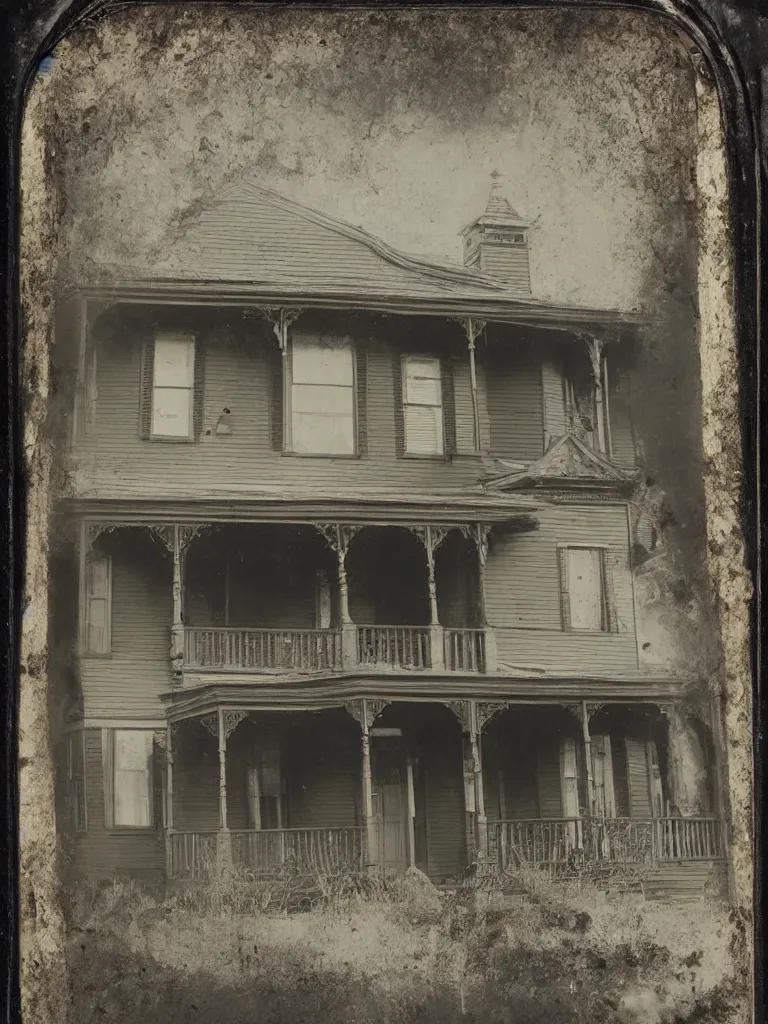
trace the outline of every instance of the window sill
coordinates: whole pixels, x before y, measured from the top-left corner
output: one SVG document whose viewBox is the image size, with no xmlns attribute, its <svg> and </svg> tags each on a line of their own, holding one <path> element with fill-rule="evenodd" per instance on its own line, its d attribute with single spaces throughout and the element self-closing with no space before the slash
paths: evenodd
<svg viewBox="0 0 768 1024">
<path fill-rule="evenodd" d="M 135 834 L 156 835 L 162 829 L 155 825 L 142 826 L 114 825 L 105 827 L 105 831 L 112 833 L 127 834 Z"/>
<path fill-rule="evenodd" d="M 368 456 L 354 454 L 309 453 L 283 450 L 279 454 L 282 456 L 303 459 L 316 459 L 352 461 L 358 461 Z"/>
<path fill-rule="evenodd" d="M 108 660 L 112 658 L 112 652 L 98 652 L 84 651 L 79 653 L 81 658 L 99 660 Z"/>
<path fill-rule="evenodd" d="M 192 444 L 196 441 L 192 436 L 185 437 L 181 437 L 153 435 L 148 437 L 143 437 L 140 439 L 154 443 L 187 444 Z"/>
</svg>

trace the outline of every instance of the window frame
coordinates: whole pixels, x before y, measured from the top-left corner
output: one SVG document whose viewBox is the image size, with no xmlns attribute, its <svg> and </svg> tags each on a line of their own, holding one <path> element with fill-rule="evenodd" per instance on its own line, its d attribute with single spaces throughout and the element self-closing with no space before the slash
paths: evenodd
<svg viewBox="0 0 768 1024">
<path fill-rule="evenodd" d="M 122 832 L 154 832 L 157 828 L 157 810 L 155 796 L 156 768 L 154 757 L 154 730 L 116 727 L 118 728 L 102 728 L 102 737 L 104 828 Z M 145 772 L 147 794 L 148 824 L 122 824 L 117 822 L 118 770 L 116 753 L 118 733 L 134 733 L 149 734 L 151 741 L 149 745 L 149 755 Z"/>
<path fill-rule="evenodd" d="M 443 460 L 448 459 L 446 437 L 446 407 L 443 383 L 444 365 L 441 357 L 432 353 L 407 352 L 400 355 L 400 373 L 402 384 L 402 405 L 401 412 L 403 427 L 403 457 L 419 459 L 436 459 Z M 409 406 L 417 408 L 440 409 L 440 420 L 438 434 L 440 447 L 439 451 L 430 452 L 409 450 L 408 441 L 408 418 L 407 411 Z M 408 361 L 433 361 L 437 367 L 437 375 L 436 380 L 439 388 L 440 400 L 439 405 L 414 402 L 409 402 L 407 398 L 408 390 L 408 374 L 407 369 Z"/>
<path fill-rule="evenodd" d="M 351 391 L 352 409 L 351 423 L 352 439 L 351 452 L 319 452 L 297 451 L 294 440 L 294 389 L 297 385 L 294 380 L 294 358 L 296 339 L 292 337 L 289 342 L 285 367 L 287 379 L 284 386 L 283 403 L 283 443 L 282 454 L 303 458 L 338 459 L 356 459 L 360 457 L 360 414 L 358 396 L 358 346 L 353 338 L 338 339 L 340 343 L 337 347 L 348 349 L 351 363 L 352 378 L 350 384 L 322 384 L 313 386 L 333 388 L 347 388 Z M 298 337 L 299 343 L 312 339 L 311 335 Z M 318 343 L 317 348 L 323 347 Z"/>
<path fill-rule="evenodd" d="M 84 599 L 83 618 L 82 655 L 89 658 L 109 658 L 112 654 L 112 608 L 113 574 L 112 555 L 91 549 L 86 556 L 85 561 Z M 105 619 L 103 648 L 98 650 L 91 647 L 91 602 L 95 599 L 105 601 Z M 94 560 L 104 561 L 106 568 L 106 592 L 104 598 L 94 598 L 89 583 L 91 579 L 90 566 Z"/>
<path fill-rule="evenodd" d="M 196 336 L 191 332 L 167 330 L 154 333 L 152 350 L 151 383 L 149 399 L 149 422 L 148 439 L 152 441 L 188 443 L 194 441 L 195 429 L 195 411 L 196 365 L 199 356 Z M 192 350 L 192 359 L 190 373 L 190 384 L 182 388 L 168 385 L 158 385 L 156 381 L 158 348 L 165 341 L 184 341 Z M 188 429 L 186 434 L 162 434 L 154 430 L 155 395 L 158 390 L 171 391 L 188 391 Z"/>
<path fill-rule="evenodd" d="M 561 627 L 564 632 L 580 635 L 599 635 L 615 633 L 619 630 L 611 620 L 617 618 L 611 610 L 614 601 L 608 567 L 608 561 L 611 548 L 605 544 L 569 542 L 557 542 L 557 548 L 561 613 Z M 570 588 L 568 584 L 568 554 L 570 550 L 595 551 L 600 554 L 601 616 L 601 628 L 585 627 L 573 627 L 572 622 Z"/>
</svg>

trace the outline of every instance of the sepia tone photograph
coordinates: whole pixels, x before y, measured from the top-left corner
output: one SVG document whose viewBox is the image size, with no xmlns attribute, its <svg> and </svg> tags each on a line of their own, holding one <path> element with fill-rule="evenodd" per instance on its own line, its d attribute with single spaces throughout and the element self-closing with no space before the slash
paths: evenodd
<svg viewBox="0 0 768 1024">
<path fill-rule="evenodd" d="M 727 194 L 718 99 L 704 58 L 684 35 L 654 16 L 623 12 L 298 10 L 145 5 L 78 25 L 38 69 L 25 117 L 26 228 L 49 240 L 26 279 L 26 303 L 50 296 L 50 378 L 47 401 L 46 600 L 32 609 L 45 623 L 48 692 L 32 719 L 51 741 L 50 919 L 61 945 L 48 952 L 55 982 L 45 1020 L 254 1024 L 261 1021 L 720 1024 L 750 1020 L 751 712 L 745 633 L 730 642 L 723 629 L 723 567 L 712 558 L 717 531 L 738 538 L 738 522 L 712 516 L 718 418 L 710 402 L 720 367 L 713 331 L 727 332 L 727 289 L 713 263 Z"/>
</svg>

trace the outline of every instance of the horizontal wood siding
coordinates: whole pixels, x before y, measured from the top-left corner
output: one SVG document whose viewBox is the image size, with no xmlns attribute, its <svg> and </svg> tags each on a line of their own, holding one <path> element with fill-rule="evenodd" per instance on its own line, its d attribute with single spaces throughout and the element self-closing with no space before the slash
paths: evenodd
<svg viewBox="0 0 768 1024">
<path fill-rule="evenodd" d="M 509 348 L 495 348 L 489 355 L 486 381 L 488 412 L 490 420 L 491 453 L 498 457 L 513 460 L 531 461 L 543 455 L 543 436 L 544 426 L 541 370 L 537 359 L 529 348 L 511 343 Z"/>
<path fill-rule="evenodd" d="M 360 799 L 360 745 L 351 729 L 345 734 L 323 726 L 319 719 L 311 730 L 303 729 L 289 733 L 286 737 L 284 767 L 287 791 L 288 826 L 294 828 L 351 827 L 361 824 Z"/>
<path fill-rule="evenodd" d="M 619 505 L 597 504 L 588 506 L 565 504 L 542 509 L 537 514 L 540 528 L 529 533 L 497 535 L 493 540 L 486 568 L 485 596 L 489 623 L 495 627 L 500 665 L 538 665 L 552 669 L 594 671 L 629 670 L 637 667 L 633 596 L 629 557 L 628 527 L 625 508 Z M 619 630 L 615 633 L 581 633 L 564 631 L 561 624 L 560 589 L 557 544 L 603 544 L 609 547 Z"/>
<path fill-rule="evenodd" d="M 567 431 L 565 409 L 562 368 L 557 360 L 548 356 L 543 361 L 541 365 L 545 427 L 550 440 L 562 436 Z"/>
<path fill-rule="evenodd" d="M 609 357 L 608 362 L 608 396 L 611 436 L 611 451 L 612 461 L 622 468 L 629 470 L 635 469 L 637 462 L 636 448 L 631 408 L 631 375 L 629 369 L 618 363 L 612 363 Z"/>
<path fill-rule="evenodd" d="M 449 460 L 442 458 L 398 458 L 395 447 L 395 398 L 391 347 L 381 338 L 359 328 L 357 339 L 368 346 L 367 391 L 368 456 L 363 458 L 318 458 L 283 455 L 272 445 L 271 408 L 273 349 L 259 326 L 237 327 L 240 333 L 225 339 L 217 332 L 207 334 L 202 434 L 197 444 L 141 440 L 138 423 L 141 364 L 141 342 L 135 331 L 106 346 L 99 362 L 99 395 L 94 436 L 82 439 L 76 447 L 76 482 L 89 493 L 113 496 L 187 496 L 208 488 L 232 489 L 271 485 L 336 488 L 368 484 L 381 487 L 404 488 L 460 485 L 477 481 L 477 461 L 465 455 Z M 471 420 L 471 389 L 465 360 L 457 359 L 454 385 L 462 452 L 471 452 Z M 230 410 L 231 435 L 216 434 L 216 425 L 225 408 Z M 427 351 L 437 341 L 423 342 Z"/>
<path fill-rule="evenodd" d="M 104 828 L 104 791 L 101 740 L 101 730 L 87 729 L 85 737 L 87 810 L 88 814 L 88 832 L 76 835 L 74 855 L 70 868 L 71 878 L 108 878 L 122 876 L 151 879 L 162 877 L 165 869 L 165 857 L 161 806 L 160 771 L 155 771 L 154 804 L 156 827 L 149 829 Z"/>
<path fill-rule="evenodd" d="M 206 831 L 219 829 L 219 768 L 217 739 L 197 721 L 183 723 L 174 730 L 173 801 L 173 828 L 182 831 Z M 235 781 L 230 770 L 227 780 L 228 790 Z"/>
<path fill-rule="evenodd" d="M 101 539 L 101 549 L 110 553 L 112 561 L 112 652 L 106 656 L 85 656 L 80 659 L 85 717 L 103 717 L 156 718 L 163 714 L 163 706 L 158 696 L 170 687 L 170 633 L 172 618 L 171 563 L 159 545 L 141 531 L 122 531 Z"/>
<path fill-rule="evenodd" d="M 530 294 L 530 280 L 529 255 L 527 245 L 515 246 L 506 246 L 502 244 L 480 243 L 479 267 L 484 273 L 492 275 L 508 283 L 516 293 L 525 295 Z"/>
<path fill-rule="evenodd" d="M 454 876 L 466 867 L 465 812 L 462 749 L 459 735 L 445 736 L 438 734 L 436 729 L 434 739 L 424 751 L 427 849 L 428 872 L 431 879 L 435 882 Z"/>
</svg>

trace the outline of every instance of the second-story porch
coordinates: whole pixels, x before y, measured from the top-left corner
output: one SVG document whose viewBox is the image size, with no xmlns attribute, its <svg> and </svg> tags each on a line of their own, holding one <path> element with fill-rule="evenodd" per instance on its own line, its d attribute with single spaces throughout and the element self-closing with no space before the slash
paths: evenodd
<svg viewBox="0 0 768 1024">
<path fill-rule="evenodd" d="M 174 686 L 192 685 L 197 675 L 223 675 L 242 681 L 263 675 L 332 674 L 364 668 L 366 672 L 437 673 L 483 673 L 496 671 L 494 636 L 485 616 L 484 571 L 492 523 L 469 521 L 461 523 L 220 522 L 216 523 L 83 523 L 81 564 L 84 649 L 105 644 L 99 630 L 111 632 L 111 618 L 121 619 L 130 609 L 117 607 L 117 602 L 131 602 L 131 594 L 114 594 L 112 563 L 129 565 L 135 577 L 145 573 L 154 590 L 164 589 L 163 605 L 167 610 L 170 663 Z M 495 525 L 504 531 L 534 528 L 535 520 L 527 513 Z"/>
</svg>

